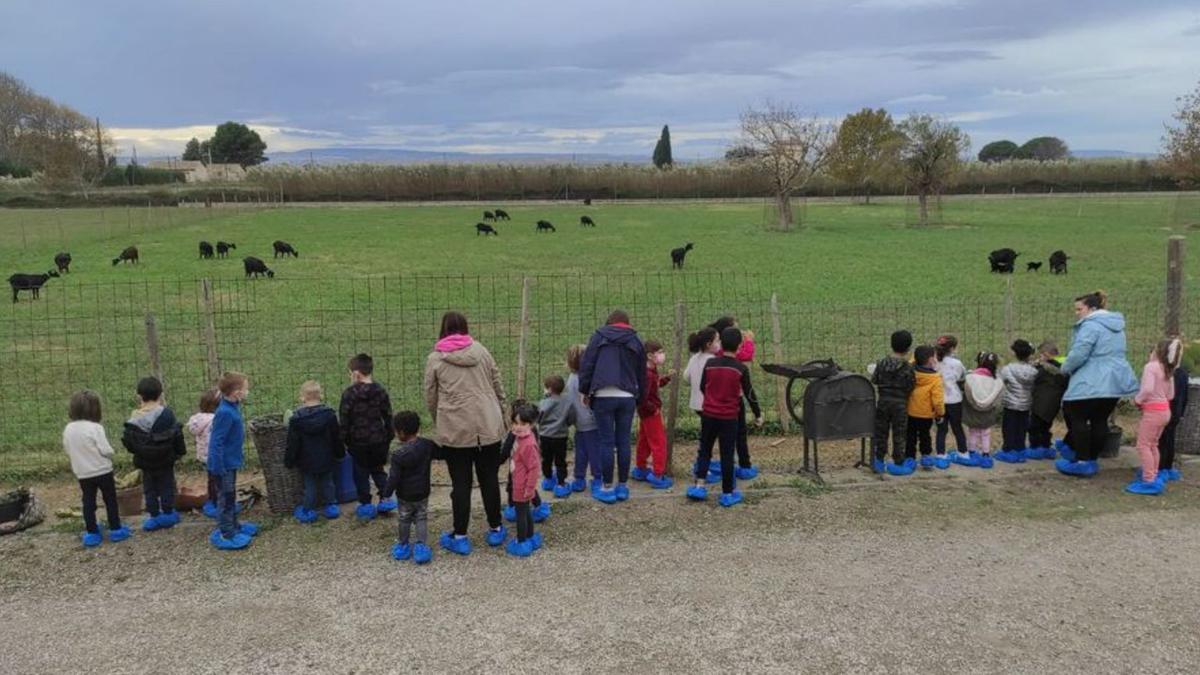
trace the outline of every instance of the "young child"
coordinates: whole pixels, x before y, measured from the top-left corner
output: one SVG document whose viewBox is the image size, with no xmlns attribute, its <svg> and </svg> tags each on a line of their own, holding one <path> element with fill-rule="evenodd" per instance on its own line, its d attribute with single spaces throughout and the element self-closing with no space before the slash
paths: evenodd
<svg viewBox="0 0 1200 675">
<path fill-rule="evenodd" d="M 878 392 L 878 398 L 872 442 L 874 458 L 872 468 L 876 474 L 909 475 L 915 470 L 915 460 L 909 463 L 906 459 L 905 443 L 907 436 L 907 402 L 915 383 L 915 374 L 907 355 L 914 339 L 907 329 L 893 332 L 890 339 L 892 354 L 881 359 L 874 365 L 871 375 Z M 889 430 L 891 434 L 893 464 L 885 467 L 888 444 Z"/>
<path fill-rule="evenodd" d="M 953 432 L 956 444 L 955 452 L 966 452 L 967 442 L 962 422 L 963 403 L 962 384 L 966 374 L 966 370 L 961 361 L 957 358 L 956 351 L 958 344 L 957 337 L 950 335 L 944 335 L 939 337 L 935 346 L 938 362 L 938 369 L 943 379 L 946 415 L 941 424 L 937 425 L 935 448 L 938 458 L 950 462 L 946 455 L 946 439 L 948 434 Z"/>
<path fill-rule="evenodd" d="M 172 527 L 180 522 L 180 517 L 175 508 L 176 483 L 174 467 L 177 460 L 187 454 L 181 425 L 177 421 L 172 410 L 164 405 L 162 400 L 163 390 L 161 382 L 156 377 L 144 377 L 138 382 L 136 391 L 140 404 L 125 424 L 121 443 L 134 455 L 134 465 L 142 471 L 142 483 L 146 510 L 150 516 L 143 521 L 142 530 L 148 532 Z"/>
<path fill-rule="evenodd" d="M 1062 360 L 1055 342 L 1047 340 L 1038 345 L 1038 362 L 1035 366 L 1037 373 L 1033 383 L 1030 414 L 1029 446 L 1025 454 L 1027 459 L 1056 459 L 1056 454 L 1052 444 L 1052 425 L 1060 412 L 1062 399 L 1067 388 L 1068 378 L 1061 370 Z"/>
<path fill-rule="evenodd" d="M 915 460 L 918 444 L 921 452 L 920 467 L 929 470 L 935 467 L 946 470 L 949 466 L 949 460 L 940 455 L 934 459 L 931 432 L 935 420 L 940 420 L 945 416 L 944 385 L 942 376 L 936 369 L 936 351 L 932 346 L 922 345 L 914 350 L 915 366 L 915 383 L 907 403 L 907 422 L 905 462 L 911 459 Z"/>
<path fill-rule="evenodd" d="M 222 397 L 213 420 L 208 453 L 208 473 L 218 480 L 218 527 L 210 535 L 210 543 L 219 550 L 234 550 L 246 548 L 258 531 L 258 527 L 251 522 L 238 522 L 237 495 L 237 472 L 242 468 L 244 459 L 243 450 L 245 433 L 243 417 L 239 406 L 249 392 L 249 380 L 243 373 L 227 372 L 221 376 L 217 387 Z"/>
<path fill-rule="evenodd" d="M 1033 386 L 1038 373 L 1037 369 L 1028 362 L 1034 351 L 1032 345 L 1024 339 L 1016 339 L 1010 347 L 1016 360 L 1000 369 L 999 376 L 1004 385 L 1002 426 L 1003 442 L 1002 451 L 996 454 L 995 459 L 1009 463 L 1022 463 L 1026 461 L 1026 439 L 1030 425 Z"/>
<path fill-rule="evenodd" d="M 673 373 L 659 374 L 658 367 L 664 363 L 666 357 L 660 342 L 650 339 L 644 344 L 647 355 L 647 395 L 637 410 L 639 426 L 636 454 L 636 465 L 631 474 L 635 480 L 644 480 L 656 489 L 665 489 L 671 487 L 673 481 L 665 476 L 666 466 L 666 434 L 661 413 L 662 404 L 659 389 L 670 382 Z M 652 458 L 653 463 L 651 468 L 646 467 L 648 458 Z"/>
<path fill-rule="evenodd" d="M 1190 373 L 1182 364 L 1174 369 L 1174 383 L 1175 395 L 1171 402 L 1171 420 L 1164 429 L 1159 441 L 1160 459 L 1160 470 L 1166 477 L 1167 483 L 1181 480 L 1181 471 L 1175 467 L 1175 447 L 1177 426 L 1185 414 L 1188 405 Z"/>
<path fill-rule="evenodd" d="M 427 544 L 428 532 L 427 524 L 428 502 L 431 490 L 431 461 L 440 457 L 439 448 L 432 440 L 417 436 L 420 429 L 420 419 L 416 412 L 406 410 L 395 414 L 393 421 L 396 437 L 400 444 L 391 454 L 387 486 L 389 494 L 394 493 L 398 499 L 398 539 L 392 550 L 393 559 L 401 561 L 411 558 L 418 564 L 429 563 L 433 552 Z M 416 531 L 416 543 L 410 546 L 410 529 L 414 524 Z"/>
<path fill-rule="evenodd" d="M 208 450 L 212 421 L 220 400 L 220 392 L 214 388 L 205 392 L 201 397 L 199 403 L 199 411 L 190 417 L 187 424 L 187 428 L 194 438 L 197 459 L 202 465 L 207 465 Z M 218 486 L 213 477 L 206 472 L 207 480 L 207 499 L 202 508 L 203 515 L 214 519 L 217 515 L 217 496 Z"/>
<path fill-rule="evenodd" d="M 737 466 L 735 470 L 736 478 L 740 480 L 750 480 L 758 476 L 758 470 L 751 462 L 748 443 L 748 429 L 746 423 L 746 407 L 744 399 L 739 406 L 737 449 Z M 734 316 L 723 316 L 711 325 L 719 334 L 725 327 L 733 327 L 741 330 L 743 339 L 734 357 L 749 368 L 749 364 L 753 361 L 756 351 L 753 332 L 741 328 Z"/>
<path fill-rule="evenodd" d="M 557 498 L 568 498 L 573 492 L 567 481 L 567 457 L 568 434 L 572 411 L 572 402 L 564 397 L 565 385 L 563 378 L 557 375 L 551 375 L 544 379 L 544 396 L 538 405 L 539 415 L 538 425 L 540 432 L 539 439 L 542 456 L 542 490 L 552 490 Z"/>
<path fill-rule="evenodd" d="M 967 429 L 969 455 L 958 454 L 951 457 L 951 461 L 966 466 L 972 466 L 989 469 L 995 465 L 990 453 L 990 438 L 991 428 L 996 422 L 996 412 L 1001 405 L 1004 391 L 1004 384 L 996 375 L 1000 357 L 990 352 L 980 352 L 976 358 L 976 369 L 966 376 L 964 387 L 964 419 Z"/>
<path fill-rule="evenodd" d="M 586 472 L 590 466 L 593 483 L 593 491 L 598 490 L 602 484 L 601 471 L 599 461 L 596 423 L 590 407 L 583 403 L 579 394 L 579 383 L 578 372 L 586 346 L 578 344 L 569 347 L 566 353 L 566 364 L 570 372 L 563 395 L 572 404 L 571 421 L 575 428 L 574 441 L 574 479 L 571 484 L 572 492 L 581 492 L 587 487 Z"/>
<path fill-rule="evenodd" d="M 1141 464 L 1139 476 L 1125 488 L 1126 492 L 1143 495 L 1160 495 L 1165 491 L 1167 475 L 1159 472 L 1159 438 L 1171 418 L 1171 402 L 1175 395 L 1174 371 L 1178 367 L 1182 353 L 1182 345 L 1178 339 L 1161 340 L 1151 354 L 1144 368 L 1139 391 L 1134 398 L 1134 403 L 1140 408 L 1142 413 L 1138 428 L 1137 447 Z"/>
<path fill-rule="evenodd" d="M 532 430 L 538 417 L 538 409 L 525 403 L 514 410 L 515 419 L 512 425 L 512 432 L 516 440 L 510 463 L 513 496 L 515 504 L 517 525 L 517 538 L 509 541 L 505 549 L 509 554 L 518 557 L 527 557 L 542 547 L 542 537 L 534 532 L 534 520 L 532 512 L 532 502 L 537 493 L 537 479 L 540 456 L 537 438 Z"/>
<path fill-rule="evenodd" d="M 693 410 L 697 416 L 703 418 L 703 393 L 700 387 L 703 370 L 705 363 L 721 351 L 719 335 L 713 327 L 708 326 L 688 336 L 688 344 L 690 356 L 682 376 L 685 383 L 689 384 L 689 408 Z M 719 462 L 716 467 L 710 467 L 711 474 L 708 478 L 708 482 L 716 482 L 720 480 Z"/>
<path fill-rule="evenodd" d="M 761 410 L 752 390 L 749 369 L 733 356 L 741 344 L 741 332 L 736 328 L 728 327 L 721 334 L 722 354 L 706 361 L 701 377 L 701 388 L 704 398 L 701 420 L 701 438 L 695 473 L 696 483 L 687 489 L 687 498 L 704 501 L 707 497 L 706 481 L 714 443 L 719 439 L 722 470 L 722 494 L 718 501 L 722 507 L 730 507 L 742 501 L 742 493 L 735 488 L 734 459 L 737 435 L 737 415 L 741 399 L 746 398 L 755 416 L 755 425 L 762 426 Z"/>
<path fill-rule="evenodd" d="M 510 407 L 509 418 L 510 429 L 501 445 L 501 462 L 509 462 L 516 446 L 517 438 L 510 427 L 517 422 L 517 415 L 520 408 L 528 404 L 525 399 L 518 398 L 513 400 Z M 517 513 L 513 493 L 513 477 L 510 463 L 510 471 L 506 482 L 507 504 L 503 512 L 504 519 L 509 522 L 517 522 Z M 535 493 L 532 502 L 533 507 L 532 514 L 535 522 L 541 523 L 552 514 L 550 504 L 542 502 L 540 495 Z M 536 438 L 538 432 L 536 427 L 533 432 Z M 503 537 L 498 540 L 503 543 Z"/>
<path fill-rule="evenodd" d="M 348 366 L 352 384 L 343 392 L 339 409 L 342 439 L 354 463 L 354 481 L 360 503 L 356 510 L 356 516 L 363 520 L 372 520 L 379 514 L 385 514 L 395 510 L 396 502 L 385 490 L 387 476 L 384 470 L 393 433 L 392 425 L 392 410 L 389 395 L 384 387 L 373 381 L 373 359 L 364 352 L 349 359 Z M 373 481 L 378 492 L 378 507 L 372 503 L 371 489 Z"/>
<path fill-rule="evenodd" d="M 299 523 L 308 524 L 317 521 L 317 504 L 324 504 L 322 514 L 328 519 L 336 519 L 340 513 L 334 482 L 334 472 L 345 453 L 337 417 L 333 410 L 323 403 L 323 391 L 321 385 L 312 379 L 301 384 L 299 395 L 300 407 L 294 411 L 288 423 L 287 444 L 285 455 L 285 467 L 299 469 L 304 479 L 303 503 L 294 509 L 294 516 Z"/>
<path fill-rule="evenodd" d="M 99 396 L 91 390 L 82 390 L 72 395 L 68 407 L 69 422 L 63 432 L 63 447 L 70 460 L 72 470 L 79 483 L 82 501 L 82 512 L 85 528 L 82 538 L 83 545 L 89 548 L 99 546 L 104 539 L 96 521 L 97 502 L 96 491 L 100 492 L 104 502 L 108 520 L 110 541 L 115 543 L 128 539 L 132 533 L 122 523 L 119 516 L 112 460 L 114 452 L 101 425 L 101 402 Z"/>
</svg>

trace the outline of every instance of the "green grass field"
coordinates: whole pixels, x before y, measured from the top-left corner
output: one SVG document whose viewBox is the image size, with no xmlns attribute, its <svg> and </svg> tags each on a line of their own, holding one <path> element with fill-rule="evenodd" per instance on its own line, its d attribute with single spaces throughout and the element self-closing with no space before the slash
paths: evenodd
<svg viewBox="0 0 1200 675">
<path fill-rule="evenodd" d="M 791 234 L 767 230 L 763 203 L 503 205 L 514 220 L 497 224 L 499 237 L 476 236 L 473 227 L 489 204 L 465 206 L 384 205 L 233 209 L 0 210 L 0 268 L 10 273 L 46 271 L 58 250 L 72 252 L 72 274 L 49 282 L 40 299 L 0 304 L 0 477 L 65 466 L 57 445 L 67 396 L 84 385 L 98 389 L 109 404 L 108 428 L 116 435 L 137 376 L 150 370 L 143 319 L 153 312 L 159 331 L 162 368 L 174 406 L 189 415 L 207 378 L 204 310 L 197 279 L 211 278 L 215 289 L 213 312 L 221 367 L 246 370 L 255 381 L 250 413 L 278 412 L 289 406 L 302 379 L 320 377 L 334 398 L 344 382 L 344 359 L 363 349 L 380 359 L 380 376 L 401 405 L 419 406 L 420 372 L 442 310 L 464 308 L 513 385 L 515 381 L 523 276 L 537 276 L 530 293 L 529 394 L 538 391 L 542 374 L 561 371 L 562 350 L 583 339 L 612 306 L 627 306 L 644 334 L 671 342 L 675 301 L 687 301 L 689 330 L 731 311 L 759 335 L 761 360 L 772 360 L 770 296 L 778 293 L 785 359 L 831 356 L 854 368 L 877 356 L 894 327 L 910 327 L 922 340 L 947 331 L 961 335 L 965 349 L 986 348 L 1002 351 L 1009 334 L 1066 339 L 1071 321 L 1069 298 L 1097 287 L 1112 290 L 1115 307 L 1131 316 L 1131 358 L 1138 367 L 1160 324 L 1167 236 L 1191 233 L 1195 195 L 1074 196 L 946 199 L 938 223 L 923 229 L 908 226 L 915 209 L 906 199 L 866 205 L 813 202 L 803 208 L 804 224 Z M 1004 246 L 1020 251 L 1011 311 L 1005 309 L 1006 278 L 988 273 L 986 252 Z M 1024 272 L 1024 264 L 1062 248 L 1072 256 L 1069 276 Z M 274 280 L 243 281 L 241 257 L 260 256 L 277 271 Z M 197 242 L 234 241 L 238 247 L 229 260 L 198 260 Z M 692 241 L 686 273 L 671 272 L 669 250 Z M 300 251 L 299 259 L 271 260 L 271 241 L 286 239 Z M 110 260 L 126 245 L 139 246 L 142 264 L 111 266 Z M 769 404 L 775 395 L 774 383 L 758 372 L 760 394 Z M 557 224 L 557 234 L 537 234 L 533 224 L 542 217 Z M 1190 280 L 1200 272 L 1200 260 L 1190 255 L 1185 269 Z M 584 213 L 597 220 L 595 229 L 576 225 Z"/>
</svg>

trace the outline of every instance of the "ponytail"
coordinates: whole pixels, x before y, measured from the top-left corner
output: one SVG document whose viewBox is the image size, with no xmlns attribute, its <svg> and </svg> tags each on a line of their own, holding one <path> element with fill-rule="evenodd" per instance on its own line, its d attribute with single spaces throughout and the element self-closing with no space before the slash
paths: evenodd
<svg viewBox="0 0 1200 675">
<path fill-rule="evenodd" d="M 940 363 L 953 350 L 957 347 L 958 343 L 956 337 L 952 335 L 943 335 L 938 338 L 935 345 L 935 351 L 937 359 Z"/>
<path fill-rule="evenodd" d="M 1095 291 L 1078 297 L 1074 300 L 1081 303 L 1086 307 L 1093 310 L 1103 309 L 1107 309 L 1107 294 L 1102 290 Z"/>
</svg>

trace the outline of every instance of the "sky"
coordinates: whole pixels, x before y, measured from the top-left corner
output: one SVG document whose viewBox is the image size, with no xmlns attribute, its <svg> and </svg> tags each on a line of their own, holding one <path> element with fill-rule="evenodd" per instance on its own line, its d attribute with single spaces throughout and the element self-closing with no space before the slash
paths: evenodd
<svg viewBox="0 0 1200 675">
<path fill-rule="evenodd" d="M 242 120 L 260 132 L 272 152 L 332 147 L 400 148 L 431 151 L 650 154 L 662 125 L 669 123 L 677 159 L 717 157 L 736 140 L 739 113 L 769 100 L 792 104 L 805 113 L 835 119 L 864 107 L 884 107 L 897 117 L 925 111 L 957 123 L 970 134 L 974 150 L 991 141 L 1055 134 L 1074 148 L 1156 152 L 1178 96 L 1191 92 L 1200 80 L 1200 2 L 1079 0 L 658 0 L 456 1 L 310 0 L 51 0 L 5 0 L 0 6 L 0 67 L 41 93 L 100 119 L 113 133 L 123 155 L 135 147 L 141 157 L 178 155 L 188 137 L 208 137 L 217 123 Z"/>
</svg>

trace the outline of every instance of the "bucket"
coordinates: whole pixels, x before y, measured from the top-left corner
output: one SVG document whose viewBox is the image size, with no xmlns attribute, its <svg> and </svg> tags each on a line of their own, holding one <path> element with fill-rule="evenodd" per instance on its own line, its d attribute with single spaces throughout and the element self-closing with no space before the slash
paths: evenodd
<svg viewBox="0 0 1200 675">
<path fill-rule="evenodd" d="M 353 459 L 347 454 L 339 463 L 334 472 L 335 491 L 338 502 L 343 504 L 357 501 L 357 491 L 353 477 Z"/>
<path fill-rule="evenodd" d="M 116 493 L 119 514 L 123 518 L 128 518 L 137 516 L 142 513 L 144 505 L 144 494 L 141 484 L 130 487 L 118 489 Z"/>
<path fill-rule="evenodd" d="M 1108 433 L 1106 437 L 1104 446 L 1098 454 L 1099 458 L 1113 458 L 1118 456 L 1123 440 L 1124 432 L 1122 428 L 1116 425 L 1110 425 Z"/>
</svg>

